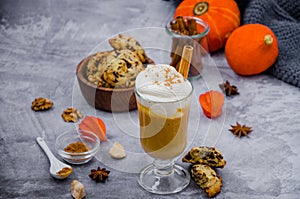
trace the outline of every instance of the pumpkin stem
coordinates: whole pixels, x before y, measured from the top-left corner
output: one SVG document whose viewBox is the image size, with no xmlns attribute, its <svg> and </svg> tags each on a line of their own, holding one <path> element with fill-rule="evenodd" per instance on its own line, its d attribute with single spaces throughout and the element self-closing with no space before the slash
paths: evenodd
<svg viewBox="0 0 300 199">
<path fill-rule="evenodd" d="M 206 2 L 200 2 L 198 3 L 194 6 L 194 10 L 193 11 L 195 15 L 199 16 L 207 12 L 208 10 L 209 4 Z"/>
<path fill-rule="evenodd" d="M 225 36 L 226 39 L 228 39 L 231 34 L 231 32 L 228 32 Z"/>
<path fill-rule="evenodd" d="M 269 46 L 270 45 L 273 43 L 273 38 L 270 34 L 266 34 L 268 35 L 265 35 L 264 40 L 265 44 Z"/>
</svg>

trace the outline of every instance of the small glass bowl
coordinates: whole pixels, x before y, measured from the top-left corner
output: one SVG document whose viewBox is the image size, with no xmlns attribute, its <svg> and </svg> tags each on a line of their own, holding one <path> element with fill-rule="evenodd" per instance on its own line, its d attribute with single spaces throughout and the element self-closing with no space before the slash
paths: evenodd
<svg viewBox="0 0 300 199">
<path fill-rule="evenodd" d="M 59 155 L 66 161 L 72 164 L 83 164 L 89 162 L 94 156 L 98 151 L 100 147 L 100 141 L 96 134 L 93 133 L 88 131 L 78 130 L 79 131 L 73 130 L 68 130 L 63 133 L 57 137 L 55 144 L 55 147 Z M 88 151 L 84 152 L 72 153 L 74 152 L 66 152 L 64 149 L 70 144 L 76 142 L 83 142 L 89 149 Z"/>
<path fill-rule="evenodd" d="M 205 37 L 206 37 L 210 30 L 210 28 L 207 23 L 202 20 L 199 18 L 191 16 L 183 16 L 183 18 L 185 22 L 189 19 L 194 19 L 197 25 L 197 29 L 199 33 L 199 34 L 187 36 L 188 35 L 183 35 L 176 32 L 171 29 L 171 23 L 173 23 L 177 20 L 175 19 L 173 19 L 166 24 L 165 28 L 168 34 L 173 37 L 182 38 L 182 37 L 196 39 L 201 39 Z"/>
</svg>

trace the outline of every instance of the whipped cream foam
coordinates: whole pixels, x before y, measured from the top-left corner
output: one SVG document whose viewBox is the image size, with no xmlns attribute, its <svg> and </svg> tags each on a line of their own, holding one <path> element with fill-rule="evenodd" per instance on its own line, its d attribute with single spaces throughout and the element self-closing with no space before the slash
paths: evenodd
<svg viewBox="0 0 300 199">
<path fill-rule="evenodd" d="M 192 90 L 192 86 L 188 80 L 184 80 L 183 76 L 173 67 L 169 65 L 163 64 L 159 64 L 157 65 L 148 65 L 146 69 L 138 74 L 135 84 L 136 91 L 138 95 L 144 99 L 157 102 L 172 102 L 180 100 L 185 98 L 191 94 Z"/>
</svg>

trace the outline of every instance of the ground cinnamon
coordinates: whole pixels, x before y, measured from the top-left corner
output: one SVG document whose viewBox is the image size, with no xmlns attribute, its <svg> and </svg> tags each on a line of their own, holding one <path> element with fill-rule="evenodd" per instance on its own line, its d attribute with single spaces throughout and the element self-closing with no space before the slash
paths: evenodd
<svg viewBox="0 0 300 199">
<path fill-rule="evenodd" d="M 65 151 L 71 153 L 78 153 L 85 152 L 89 151 L 89 148 L 85 143 L 81 142 L 77 141 L 79 142 L 75 142 L 68 145 L 64 150 Z"/>
<path fill-rule="evenodd" d="M 72 173 L 72 167 L 66 167 L 62 168 L 60 171 L 59 170 L 56 174 L 62 177 L 63 178 L 67 177 L 68 176 Z"/>
</svg>

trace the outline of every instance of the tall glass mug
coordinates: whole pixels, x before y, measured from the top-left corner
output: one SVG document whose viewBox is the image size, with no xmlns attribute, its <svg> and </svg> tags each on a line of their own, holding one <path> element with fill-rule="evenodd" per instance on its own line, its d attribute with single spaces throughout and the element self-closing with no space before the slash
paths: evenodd
<svg viewBox="0 0 300 199">
<path fill-rule="evenodd" d="M 187 141 L 187 137 L 188 121 L 193 88 L 189 81 L 185 80 L 181 76 L 180 80 L 176 79 L 170 75 L 174 73 L 176 78 L 180 74 L 169 70 L 174 70 L 177 72 L 173 67 L 165 65 L 152 66 L 153 70 L 147 68 L 145 71 L 141 72 L 137 78 L 137 83 L 135 89 L 135 93 L 137 101 L 140 129 L 140 142 L 145 152 L 149 155 L 154 158 L 154 163 L 144 168 L 141 172 L 138 179 L 139 184 L 145 189 L 150 192 L 160 194 L 167 194 L 179 192 L 185 188 L 190 183 L 190 175 L 184 168 L 174 163 L 174 158 L 180 155 L 185 149 Z M 184 86 L 179 85 L 184 80 Z M 161 67 L 161 69 L 153 69 L 156 67 Z M 178 84 L 174 86 L 173 84 Z"/>
</svg>

